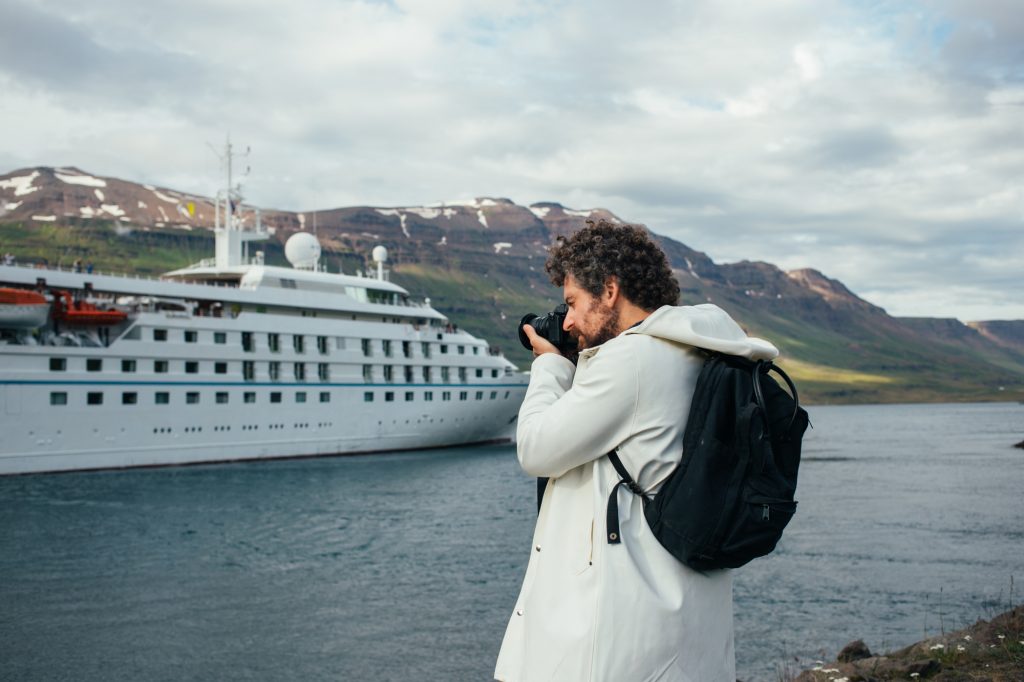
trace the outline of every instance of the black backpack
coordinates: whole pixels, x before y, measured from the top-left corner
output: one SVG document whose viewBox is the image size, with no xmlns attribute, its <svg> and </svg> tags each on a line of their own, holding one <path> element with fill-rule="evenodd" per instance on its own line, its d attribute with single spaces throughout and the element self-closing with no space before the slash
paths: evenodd
<svg viewBox="0 0 1024 682">
<path fill-rule="evenodd" d="M 682 459 L 654 496 L 648 496 L 632 478 L 614 451 L 607 453 L 621 480 L 614 486 L 607 505 L 607 542 L 614 545 L 620 542 L 617 496 L 619 485 L 642 497 L 645 519 L 658 540 L 673 556 L 697 571 L 739 567 L 773 550 L 796 509 L 795 493 L 802 437 L 809 423 L 807 413 L 799 406 L 796 388 L 786 373 L 769 361 L 755 361 L 718 353 L 710 353 L 698 377 L 684 434 Z M 788 386 L 791 396 L 768 375 L 771 370 L 779 374 Z"/>
</svg>

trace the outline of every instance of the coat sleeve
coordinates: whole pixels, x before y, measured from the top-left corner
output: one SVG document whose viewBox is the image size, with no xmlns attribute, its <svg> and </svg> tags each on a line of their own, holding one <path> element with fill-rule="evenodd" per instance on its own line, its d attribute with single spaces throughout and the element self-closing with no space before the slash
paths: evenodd
<svg viewBox="0 0 1024 682">
<path fill-rule="evenodd" d="M 532 363 L 530 383 L 519 416 L 517 431 L 517 455 L 523 470 L 530 475 L 556 477 L 575 467 L 599 458 L 622 443 L 631 433 L 635 419 L 638 394 L 638 381 L 635 364 L 628 355 L 630 344 L 617 339 L 602 347 L 589 361 L 585 371 L 574 376 L 574 368 L 568 360 L 555 354 L 543 354 Z"/>
</svg>

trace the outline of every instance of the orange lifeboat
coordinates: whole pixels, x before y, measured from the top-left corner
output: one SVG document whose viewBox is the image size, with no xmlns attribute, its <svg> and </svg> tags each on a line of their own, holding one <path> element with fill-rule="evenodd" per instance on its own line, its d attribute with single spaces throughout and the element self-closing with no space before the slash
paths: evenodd
<svg viewBox="0 0 1024 682">
<path fill-rule="evenodd" d="M 56 291 L 54 299 L 55 305 L 54 316 L 55 320 L 68 324 L 87 325 L 110 325 L 119 323 L 127 319 L 127 313 L 117 310 L 105 310 L 87 302 L 73 299 L 70 291 Z"/>
<path fill-rule="evenodd" d="M 46 322 L 50 308 L 50 304 L 44 296 L 36 292 L 22 289 L 0 287 L 0 328 L 8 328 L 29 329 L 43 326 Z"/>
</svg>

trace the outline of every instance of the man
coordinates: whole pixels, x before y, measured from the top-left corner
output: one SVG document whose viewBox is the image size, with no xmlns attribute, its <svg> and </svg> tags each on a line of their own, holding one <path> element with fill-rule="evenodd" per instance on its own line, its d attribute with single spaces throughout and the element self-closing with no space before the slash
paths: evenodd
<svg viewBox="0 0 1024 682">
<path fill-rule="evenodd" d="M 670 555 L 654 538 L 644 518 L 640 498 L 621 488 L 618 494 L 621 543 L 610 545 L 605 538 L 607 497 L 619 479 L 606 454 L 613 449 L 642 488 L 653 494 L 679 461 L 690 401 L 703 360 L 697 347 L 753 358 L 773 358 L 778 351 L 766 341 L 749 337 L 716 305 L 678 306 L 679 289 L 666 258 L 642 228 L 599 221 L 558 243 L 545 266 L 555 286 L 561 286 L 568 309 L 563 328 L 578 338 L 580 350 L 577 367 L 526 325 L 535 356 L 529 387 L 518 417 L 518 458 L 526 474 L 549 478 L 539 513 L 523 587 L 506 632 L 494 676 L 504 682 L 734 682 L 731 574 L 727 571 L 695 573 Z"/>
</svg>

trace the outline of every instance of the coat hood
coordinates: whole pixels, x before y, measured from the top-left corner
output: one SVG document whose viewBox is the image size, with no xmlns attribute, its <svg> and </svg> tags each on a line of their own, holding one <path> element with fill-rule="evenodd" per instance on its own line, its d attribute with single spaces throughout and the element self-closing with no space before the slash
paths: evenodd
<svg viewBox="0 0 1024 682">
<path fill-rule="evenodd" d="M 702 304 L 694 306 L 662 306 L 637 326 L 627 330 L 623 334 L 645 334 L 675 342 L 754 360 L 773 359 L 779 355 L 778 349 L 768 341 L 747 335 L 725 311 L 713 304 Z"/>
</svg>

